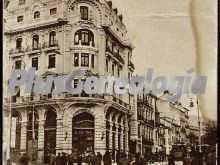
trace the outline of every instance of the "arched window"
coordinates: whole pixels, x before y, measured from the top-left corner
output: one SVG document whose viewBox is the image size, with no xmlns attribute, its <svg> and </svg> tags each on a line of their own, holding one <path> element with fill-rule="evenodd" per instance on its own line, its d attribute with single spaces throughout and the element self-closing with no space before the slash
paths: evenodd
<svg viewBox="0 0 220 165">
<path fill-rule="evenodd" d="M 22 47 L 22 38 L 18 38 L 16 41 L 16 49 L 19 49 L 19 51 Z"/>
<path fill-rule="evenodd" d="M 81 45 L 85 45 L 88 46 L 92 45 L 92 46 L 96 45 L 94 43 L 94 35 L 92 31 L 88 30 L 84 29 L 86 30 L 78 30 L 75 34 L 75 36 L 74 41 L 75 45 L 79 45 L 79 41 L 81 41 Z"/>
<path fill-rule="evenodd" d="M 13 128 L 16 132 L 14 136 L 15 136 L 15 143 L 12 143 L 16 145 L 12 148 L 15 148 L 15 153 L 14 153 L 15 155 L 18 151 L 19 153 L 20 148 L 21 136 L 21 117 L 20 113 L 17 112 L 19 111 L 13 111 L 12 114 L 12 130 Z"/>
<path fill-rule="evenodd" d="M 78 114 L 79 115 L 73 117 L 73 121 L 72 123 L 73 127 L 72 138 L 72 145 L 73 151 L 75 151 L 81 154 L 85 153 L 85 151 L 94 151 L 94 144 L 95 122 L 94 124 L 95 119 L 92 115 L 86 112 L 85 112 Z"/>
<path fill-rule="evenodd" d="M 39 48 L 39 36 L 38 35 L 34 35 L 33 37 L 32 44 L 33 50 L 34 50 Z"/>
<path fill-rule="evenodd" d="M 57 122 L 56 118 L 57 118 L 56 110 L 51 107 L 47 110 L 46 114 L 46 118 L 44 128 L 45 139 L 44 140 L 44 163 L 50 164 L 50 155 L 51 153 L 55 154 L 56 150 L 55 151 L 56 145 L 56 130 Z"/>
<path fill-rule="evenodd" d="M 53 31 L 49 33 L 49 46 L 53 46 L 56 45 L 56 33 L 57 32 Z"/>
<path fill-rule="evenodd" d="M 40 13 L 41 12 L 37 11 L 35 12 L 34 13 L 34 19 L 39 18 L 40 18 Z"/>
</svg>

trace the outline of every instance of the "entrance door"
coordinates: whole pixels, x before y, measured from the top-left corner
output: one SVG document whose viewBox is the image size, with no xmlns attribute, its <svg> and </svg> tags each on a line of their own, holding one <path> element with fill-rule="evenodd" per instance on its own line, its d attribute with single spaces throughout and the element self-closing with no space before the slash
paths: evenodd
<svg viewBox="0 0 220 165">
<path fill-rule="evenodd" d="M 55 151 L 56 145 L 56 120 L 57 116 L 55 110 L 51 108 L 46 113 L 46 118 L 44 132 L 44 163 L 49 164 L 50 162 L 50 155 L 53 154 L 51 153 L 56 154 L 56 149 Z"/>
<path fill-rule="evenodd" d="M 82 154 L 86 152 L 90 152 L 94 151 L 94 117 L 88 113 L 85 112 L 78 115 L 73 118 L 73 136 L 72 142 L 73 152 L 78 152 L 76 153 Z"/>
</svg>

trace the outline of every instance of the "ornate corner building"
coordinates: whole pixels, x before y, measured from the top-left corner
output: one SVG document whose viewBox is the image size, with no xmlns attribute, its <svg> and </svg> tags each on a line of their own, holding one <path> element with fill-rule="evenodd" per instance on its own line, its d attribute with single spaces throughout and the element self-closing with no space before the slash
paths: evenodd
<svg viewBox="0 0 220 165">
<path fill-rule="evenodd" d="M 129 95 L 90 95 L 83 93 L 79 95 L 71 95 L 66 93 L 58 94 L 40 95 L 32 94 L 27 96 L 24 92 L 24 87 L 16 88 L 14 94 L 11 98 L 7 97 L 8 80 L 12 69 L 36 67 L 36 75 L 47 76 L 65 75 L 74 70 L 81 69 L 86 70 L 88 75 L 112 76 L 116 78 L 123 76 L 131 77 L 135 68 L 132 62 L 132 52 L 133 46 L 128 41 L 126 37 L 126 28 L 124 24 L 122 15 L 119 15 L 117 9 L 112 7 L 112 1 L 98 0 L 11 0 L 5 2 L 4 17 L 5 24 L 4 29 L 5 32 L 4 37 L 5 42 L 4 57 L 4 118 L 9 119 L 10 115 L 12 116 L 11 129 L 11 155 L 15 160 L 18 153 L 25 152 L 30 156 L 32 162 L 44 163 L 48 163 L 51 153 L 57 154 L 63 152 L 70 153 L 74 152 L 83 153 L 91 151 L 104 153 L 106 149 L 110 150 L 114 160 L 117 151 L 122 152 L 128 152 L 129 148 L 130 133 L 129 124 L 132 112 L 133 96 Z M 79 81 L 84 81 L 86 77 L 81 77 L 73 80 L 74 87 Z M 6 138 L 3 143 L 6 144 Z"/>
</svg>

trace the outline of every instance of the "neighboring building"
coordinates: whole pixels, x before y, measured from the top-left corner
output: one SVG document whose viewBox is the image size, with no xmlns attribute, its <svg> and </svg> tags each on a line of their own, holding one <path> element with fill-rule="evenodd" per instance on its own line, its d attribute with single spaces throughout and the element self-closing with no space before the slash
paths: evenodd
<svg viewBox="0 0 220 165">
<path fill-rule="evenodd" d="M 159 97 L 158 101 L 157 102 L 158 111 L 160 112 L 160 117 L 164 119 L 164 123 L 165 121 L 167 124 L 165 135 L 165 140 L 166 152 L 168 155 L 171 150 L 173 145 L 186 144 L 190 143 L 189 142 L 189 140 L 187 138 L 187 129 L 189 125 L 188 122 L 189 117 L 188 116 L 188 109 L 182 106 L 180 102 L 177 102 L 173 103 L 168 101 L 167 98 L 168 96 L 172 96 L 171 95 L 168 91 L 165 91 L 163 95 Z"/>
<path fill-rule="evenodd" d="M 152 152 L 152 151 L 154 144 L 154 135 L 155 119 L 156 101 L 156 97 L 150 94 L 148 95 L 142 94 L 144 95 L 138 95 L 137 100 L 137 120 L 138 126 L 137 131 L 138 137 L 136 140 L 136 145 L 132 145 L 132 146 L 136 146 L 136 150 L 132 149 L 130 150 L 133 152 L 138 152 L 143 153 Z"/>
<path fill-rule="evenodd" d="M 73 70 L 81 69 L 86 70 L 88 75 L 112 76 L 116 78 L 122 76 L 131 77 L 134 70 L 134 66 L 132 62 L 132 51 L 133 47 L 128 41 L 126 37 L 126 28 L 124 24 L 122 15 L 118 15 L 118 10 L 112 7 L 112 2 L 103 0 L 62 0 L 64 1 L 56 0 L 52 1 L 48 0 L 41 1 L 29 0 L 13 0 L 6 4 L 5 43 L 8 46 L 4 55 L 4 59 L 9 59 L 9 65 L 5 66 L 4 73 L 8 74 L 4 77 L 7 81 L 11 69 L 35 67 L 37 75 L 48 76 L 66 75 Z M 129 152 L 129 134 L 131 133 L 129 119 L 132 113 L 133 96 L 127 95 L 87 95 L 83 93 L 80 95 L 73 95 L 65 93 L 58 95 L 54 94 L 44 95 L 28 95 L 24 94 L 24 87 L 16 88 L 12 101 L 12 130 L 14 130 L 12 137 L 13 144 L 11 152 L 15 155 L 20 152 L 26 152 L 31 158 L 31 162 L 45 163 L 49 163 L 49 154 L 63 152 L 70 153 L 74 152 L 83 153 L 87 151 L 91 151 L 104 153 L 107 148 L 111 151 L 113 160 L 117 151 L 125 152 Z M 152 117 L 154 103 L 147 107 L 149 117 L 147 121 L 149 125 L 148 140 L 152 145 L 153 115 Z M 4 95 L 4 118 L 9 117 L 9 101 L 5 91 Z M 74 80 L 74 87 L 79 80 L 84 81 L 85 76 Z M 6 92 L 7 89 L 7 82 L 3 85 Z"/>
</svg>

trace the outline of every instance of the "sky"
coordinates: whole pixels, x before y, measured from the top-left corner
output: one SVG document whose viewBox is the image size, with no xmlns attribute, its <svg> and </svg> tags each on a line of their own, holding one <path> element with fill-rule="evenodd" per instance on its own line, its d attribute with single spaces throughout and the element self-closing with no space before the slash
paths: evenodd
<svg viewBox="0 0 220 165">
<path fill-rule="evenodd" d="M 206 93 L 200 97 L 200 111 L 202 116 L 211 119 L 216 119 L 217 115 L 217 67 L 217 56 L 216 52 L 217 34 L 217 19 L 216 12 L 217 1 L 213 0 L 194 0 L 193 16 L 197 19 L 194 21 L 197 34 L 196 38 L 190 22 L 191 18 L 189 12 L 190 9 L 189 0 L 112 0 L 113 6 L 118 8 L 119 14 L 123 14 L 123 21 L 127 28 L 127 35 L 129 39 L 135 47 L 133 54 L 133 60 L 136 69 L 134 74 L 145 75 L 147 68 L 154 68 L 154 77 L 159 76 L 165 76 L 169 79 L 175 76 L 185 76 L 187 75 L 186 71 L 192 67 L 196 67 L 195 63 L 199 64 L 197 68 L 199 68 L 201 75 L 208 77 Z M 189 108 L 189 98 L 185 95 L 180 100 L 185 107 Z M 197 108 L 190 108 L 189 115 L 197 115 Z M 195 102 L 195 97 L 192 98 Z"/>
</svg>

